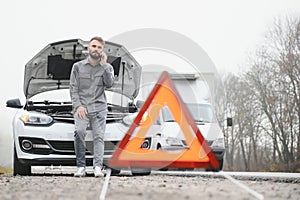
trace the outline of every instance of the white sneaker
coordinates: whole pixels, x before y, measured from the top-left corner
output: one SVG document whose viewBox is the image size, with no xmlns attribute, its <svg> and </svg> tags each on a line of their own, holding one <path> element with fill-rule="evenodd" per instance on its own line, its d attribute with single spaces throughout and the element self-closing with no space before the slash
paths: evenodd
<svg viewBox="0 0 300 200">
<path fill-rule="evenodd" d="M 77 171 L 74 175 L 74 177 L 82 177 L 86 175 L 85 167 L 78 167 Z"/>
<path fill-rule="evenodd" d="M 95 166 L 97 167 L 94 167 L 94 176 L 97 177 L 104 177 L 104 173 L 103 175 L 101 168 L 99 166 Z"/>
</svg>

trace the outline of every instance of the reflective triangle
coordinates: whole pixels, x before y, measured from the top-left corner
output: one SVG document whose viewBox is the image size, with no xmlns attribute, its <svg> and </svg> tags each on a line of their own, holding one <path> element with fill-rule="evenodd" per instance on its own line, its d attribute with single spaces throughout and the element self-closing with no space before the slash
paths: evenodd
<svg viewBox="0 0 300 200">
<path fill-rule="evenodd" d="M 163 168 L 167 167 L 174 168 L 218 168 L 219 164 L 215 156 L 196 125 L 192 116 L 181 98 L 167 72 L 163 72 L 143 106 L 126 134 L 122 140 L 109 161 L 109 166 L 114 167 L 132 167 Z M 178 124 L 181 129 L 184 136 L 188 148 L 181 150 L 172 152 L 168 151 L 152 149 L 148 149 L 140 148 L 145 139 L 149 129 L 153 124 L 159 113 L 164 106 L 167 106 L 172 114 L 174 119 Z M 147 115 L 146 119 L 142 121 L 142 118 L 147 110 Z"/>
</svg>

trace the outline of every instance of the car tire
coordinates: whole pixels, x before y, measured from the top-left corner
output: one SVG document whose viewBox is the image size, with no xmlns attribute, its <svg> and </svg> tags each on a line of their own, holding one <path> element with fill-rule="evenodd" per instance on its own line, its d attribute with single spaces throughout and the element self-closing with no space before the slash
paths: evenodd
<svg viewBox="0 0 300 200">
<path fill-rule="evenodd" d="M 110 168 L 111 170 L 111 175 L 119 175 L 121 171 L 121 170 Z"/>
<path fill-rule="evenodd" d="M 133 176 L 143 176 L 150 175 L 151 173 L 151 168 L 131 168 L 131 172 Z"/>
<path fill-rule="evenodd" d="M 176 170 L 181 171 L 194 171 L 194 168 L 179 168 Z"/>
<path fill-rule="evenodd" d="M 166 167 L 158 169 L 160 171 L 168 171 L 168 167 Z M 159 145 L 158 143 L 157 150 L 162 150 L 160 143 Z"/>
<path fill-rule="evenodd" d="M 217 172 L 221 171 L 223 168 L 223 158 L 219 160 L 218 159 L 219 165 L 219 167 L 218 168 L 214 168 L 206 169 L 206 171 L 210 171 Z"/>
<path fill-rule="evenodd" d="M 223 161 L 224 163 L 223 159 L 223 157 L 220 161 L 219 159 L 219 168 L 218 168 L 220 172 L 223 168 Z"/>
<path fill-rule="evenodd" d="M 20 162 L 17 156 L 16 149 L 16 147 L 14 147 L 14 152 L 13 169 L 13 174 L 14 176 L 19 175 L 31 175 L 31 165 L 25 164 Z"/>
</svg>

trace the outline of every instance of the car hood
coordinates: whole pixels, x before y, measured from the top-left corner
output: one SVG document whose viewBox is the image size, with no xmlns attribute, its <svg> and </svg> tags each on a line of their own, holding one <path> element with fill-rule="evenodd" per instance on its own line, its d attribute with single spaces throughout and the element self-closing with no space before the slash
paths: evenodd
<svg viewBox="0 0 300 200">
<path fill-rule="evenodd" d="M 24 82 L 24 93 L 27 99 L 39 93 L 52 90 L 63 89 L 69 88 L 69 82 L 70 74 L 73 64 L 78 61 L 84 59 L 88 56 L 88 52 L 87 48 L 89 41 L 84 41 L 80 39 L 73 39 L 71 40 L 59 41 L 48 45 L 37 54 L 25 65 Z M 119 93 L 124 95 L 133 100 L 138 95 L 141 75 L 141 67 L 132 55 L 121 45 L 107 41 L 104 47 L 104 51 L 108 57 L 108 62 L 112 64 L 115 74 L 115 81 L 113 87 L 106 90 Z"/>
</svg>

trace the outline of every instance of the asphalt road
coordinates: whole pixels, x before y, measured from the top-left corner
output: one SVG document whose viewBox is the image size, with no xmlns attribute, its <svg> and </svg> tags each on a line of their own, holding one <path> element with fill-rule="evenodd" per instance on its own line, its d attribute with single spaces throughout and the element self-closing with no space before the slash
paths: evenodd
<svg viewBox="0 0 300 200">
<path fill-rule="evenodd" d="M 195 171 L 169 171 L 165 172 L 159 171 L 154 171 L 148 176 L 132 176 L 129 171 L 123 171 L 118 175 L 114 175 L 103 178 L 94 178 L 90 172 L 86 177 L 78 178 L 72 177 L 72 170 L 66 171 L 59 169 L 52 169 L 44 171 L 38 171 L 34 176 L 13 176 L 9 174 L 0 175 L 0 200 L 23 199 L 47 199 L 51 200 L 58 199 L 62 200 L 65 199 L 100 199 L 101 196 L 108 200 L 129 200 L 168 199 L 253 199 L 300 199 L 300 174 L 282 173 L 264 173 L 242 172 L 218 172 L 218 173 Z M 102 189 L 108 181 L 107 190 L 104 195 Z"/>
</svg>

